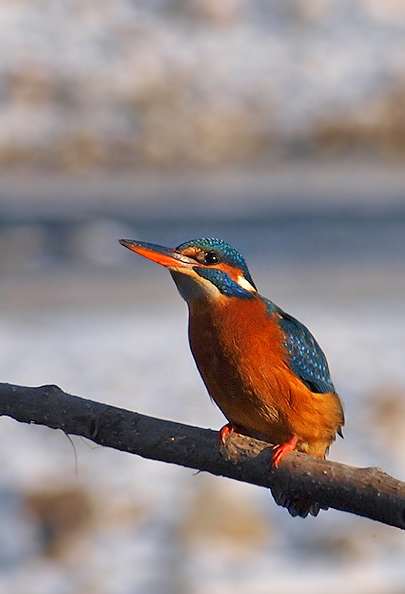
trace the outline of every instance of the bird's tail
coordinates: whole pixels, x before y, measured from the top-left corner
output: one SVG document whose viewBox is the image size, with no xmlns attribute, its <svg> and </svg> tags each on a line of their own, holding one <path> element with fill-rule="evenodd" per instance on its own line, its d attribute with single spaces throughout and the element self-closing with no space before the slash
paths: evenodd
<svg viewBox="0 0 405 594">
<path fill-rule="evenodd" d="M 297 497 L 285 495 L 281 489 L 277 486 L 274 486 L 271 490 L 274 499 L 277 504 L 278 505 L 287 509 L 291 516 L 295 517 L 297 516 L 305 518 L 309 515 L 316 517 L 321 509 L 327 510 L 329 507 L 323 507 L 317 502 L 298 496 Z"/>
</svg>

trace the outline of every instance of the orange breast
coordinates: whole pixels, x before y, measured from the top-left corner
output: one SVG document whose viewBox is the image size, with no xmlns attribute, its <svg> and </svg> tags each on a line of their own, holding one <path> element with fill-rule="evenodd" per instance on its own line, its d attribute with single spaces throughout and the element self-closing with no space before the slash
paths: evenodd
<svg viewBox="0 0 405 594">
<path fill-rule="evenodd" d="M 214 302 L 198 301 L 190 305 L 189 333 L 191 349 L 198 368 L 210 395 L 222 411 L 228 420 L 266 438 L 273 443 L 283 443 L 296 434 L 300 439 L 299 449 L 323 457 L 328 446 L 334 439 L 342 417 L 339 398 L 333 394 L 314 394 L 295 375 L 288 366 L 283 345 L 283 335 L 276 318 L 268 315 L 263 301 L 259 299 L 243 299 L 224 297 Z"/>
</svg>

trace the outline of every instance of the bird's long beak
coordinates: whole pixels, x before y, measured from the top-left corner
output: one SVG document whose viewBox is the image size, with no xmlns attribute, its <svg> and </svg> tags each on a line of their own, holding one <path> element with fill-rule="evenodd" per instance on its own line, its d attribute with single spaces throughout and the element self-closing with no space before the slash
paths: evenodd
<svg viewBox="0 0 405 594">
<path fill-rule="evenodd" d="M 155 262 L 169 268 L 187 268 L 198 263 L 194 260 L 179 253 L 176 249 L 145 242 L 127 239 L 119 239 L 120 244 L 134 252 Z"/>
</svg>

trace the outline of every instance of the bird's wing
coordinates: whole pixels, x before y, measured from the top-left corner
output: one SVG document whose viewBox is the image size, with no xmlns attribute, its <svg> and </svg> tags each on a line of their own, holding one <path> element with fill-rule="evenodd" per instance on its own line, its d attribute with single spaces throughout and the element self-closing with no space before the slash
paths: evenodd
<svg viewBox="0 0 405 594">
<path fill-rule="evenodd" d="M 285 345 L 289 358 L 289 365 L 293 371 L 312 392 L 319 393 L 335 392 L 335 388 L 331 379 L 329 368 L 326 358 L 318 343 L 308 329 L 300 322 L 285 312 L 280 312 L 280 324 L 285 336 Z"/>
<path fill-rule="evenodd" d="M 291 369 L 312 392 L 319 393 L 336 392 L 335 388 L 331 379 L 329 368 L 325 355 L 316 340 L 306 326 L 271 302 L 265 299 L 269 312 L 276 315 L 285 338 L 284 345 L 288 355 L 288 362 Z"/>
</svg>

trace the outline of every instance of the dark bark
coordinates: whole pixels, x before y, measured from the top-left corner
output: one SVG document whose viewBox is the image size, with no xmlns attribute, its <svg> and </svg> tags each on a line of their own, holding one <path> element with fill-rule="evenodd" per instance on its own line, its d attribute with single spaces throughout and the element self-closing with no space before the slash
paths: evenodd
<svg viewBox="0 0 405 594">
<path fill-rule="evenodd" d="M 145 457 L 204 471 L 269 488 L 273 491 L 276 499 L 281 492 L 289 498 L 303 498 L 315 501 L 323 508 L 331 508 L 352 513 L 404 529 L 405 525 L 405 483 L 395 479 L 377 468 L 357 468 L 295 452 L 287 454 L 278 469 L 270 468 L 271 450 L 268 443 L 247 436 L 235 435 L 229 439 L 225 447 L 218 448 L 217 432 L 150 417 L 68 394 L 56 386 L 50 385 L 33 388 L 0 383 L 0 415 L 7 415 L 21 422 L 45 425 L 53 429 L 62 429 L 65 433 L 83 436 L 98 444 Z"/>
</svg>

